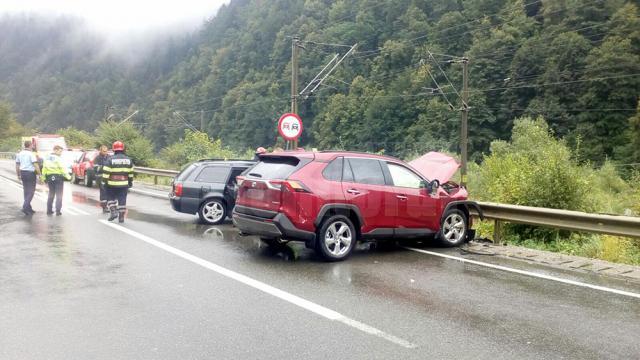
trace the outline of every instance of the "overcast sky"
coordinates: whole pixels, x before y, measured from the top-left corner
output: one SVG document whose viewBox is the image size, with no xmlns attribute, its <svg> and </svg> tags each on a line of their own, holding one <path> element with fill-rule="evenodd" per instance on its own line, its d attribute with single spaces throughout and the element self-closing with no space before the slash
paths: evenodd
<svg viewBox="0 0 640 360">
<path fill-rule="evenodd" d="M 56 15 L 63 14 L 74 15 L 86 19 L 88 23 L 98 30 L 112 35 L 125 33 L 130 31 L 139 32 L 156 31 L 165 28 L 185 27 L 193 29 L 202 24 L 204 20 L 213 16 L 221 5 L 229 2 L 231 0 L 187 0 L 169 1 L 147 0 L 0 0 L 0 13 L 28 13 L 32 12 Z"/>
</svg>

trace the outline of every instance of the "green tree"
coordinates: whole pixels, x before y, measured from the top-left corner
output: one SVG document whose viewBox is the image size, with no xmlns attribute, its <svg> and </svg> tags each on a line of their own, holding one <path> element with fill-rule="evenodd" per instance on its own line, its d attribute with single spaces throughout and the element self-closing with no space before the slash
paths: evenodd
<svg viewBox="0 0 640 360">
<path fill-rule="evenodd" d="M 71 126 L 63 129 L 59 129 L 56 133 L 60 135 L 64 136 L 66 142 L 69 147 L 78 148 L 88 149 L 94 147 L 96 143 L 95 136 L 85 131 L 77 129 Z"/>
<path fill-rule="evenodd" d="M 230 150 L 223 147 L 220 139 L 212 141 L 206 133 L 198 131 L 185 130 L 184 135 L 184 139 L 169 146 L 163 149 L 160 154 L 162 160 L 168 165 L 173 168 L 179 168 L 188 163 L 202 159 L 209 158 L 226 159 L 243 157 Z"/>
<path fill-rule="evenodd" d="M 152 143 L 140 133 L 141 132 L 130 123 L 118 123 L 107 121 L 103 121 L 99 125 L 96 131 L 96 146 L 105 145 L 110 146 L 116 141 L 120 141 L 124 142 L 126 154 L 131 157 L 135 164 L 141 166 L 152 164 L 155 158 Z"/>
</svg>

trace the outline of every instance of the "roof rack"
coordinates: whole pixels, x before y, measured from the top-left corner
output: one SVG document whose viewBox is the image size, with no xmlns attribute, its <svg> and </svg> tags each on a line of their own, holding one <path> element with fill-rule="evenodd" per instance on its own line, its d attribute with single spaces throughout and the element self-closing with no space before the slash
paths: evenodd
<svg viewBox="0 0 640 360">
<path fill-rule="evenodd" d="M 248 159 L 239 159 L 221 158 L 209 158 L 205 159 L 201 159 L 197 161 L 199 162 L 210 161 L 234 161 L 251 162 L 255 162 L 254 160 Z"/>
<path fill-rule="evenodd" d="M 380 156 L 394 159 L 403 161 L 402 160 L 402 159 L 397 158 L 397 157 L 385 154 L 377 154 L 364 151 L 358 151 L 338 150 L 321 150 L 320 153 L 333 153 L 337 152 L 342 153 L 349 153 L 354 154 L 369 155 Z"/>
</svg>

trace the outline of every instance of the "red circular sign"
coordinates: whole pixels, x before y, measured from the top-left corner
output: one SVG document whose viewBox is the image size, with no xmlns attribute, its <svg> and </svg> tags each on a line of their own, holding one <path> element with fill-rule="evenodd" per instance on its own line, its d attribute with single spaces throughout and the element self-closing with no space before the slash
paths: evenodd
<svg viewBox="0 0 640 360">
<path fill-rule="evenodd" d="M 301 118 L 297 114 L 291 113 L 284 113 L 280 118 L 278 124 L 278 129 L 279 133 L 284 139 L 289 141 L 296 140 L 301 134 L 303 130 L 303 126 Z"/>
</svg>

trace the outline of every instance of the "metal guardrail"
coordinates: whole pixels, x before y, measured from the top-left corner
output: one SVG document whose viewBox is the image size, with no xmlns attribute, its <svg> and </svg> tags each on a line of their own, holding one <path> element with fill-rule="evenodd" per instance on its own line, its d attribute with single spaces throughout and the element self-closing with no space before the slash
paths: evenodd
<svg viewBox="0 0 640 360">
<path fill-rule="evenodd" d="M 154 177 L 154 184 L 158 185 L 158 177 L 168 177 L 172 178 L 176 176 L 180 171 L 161 169 L 142 167 L 135 167 L 134 172 L 138 174 L 150 175 Z"/>
<path fill-rule="evenodd" d="M 15 159 L 15 157 L 16 153 L 12 152 L 0 152 L 0 158 L 9 159 Z"/>
<path fill-rule="evenodd" d="M 494 235 L 494 241 L 499 243 L 501 239 L 501 222 L 508 222 L 570 230 L 640 238 L 640 217 L 623 216 L 596 214 L 565 210 L 525 206 L 503 204 L 484 202 L 478 202 L 485 218 L 495 220 Z M 474 209 L 470 209 L 472 215 L 478 215 Z"/>
</svg>

